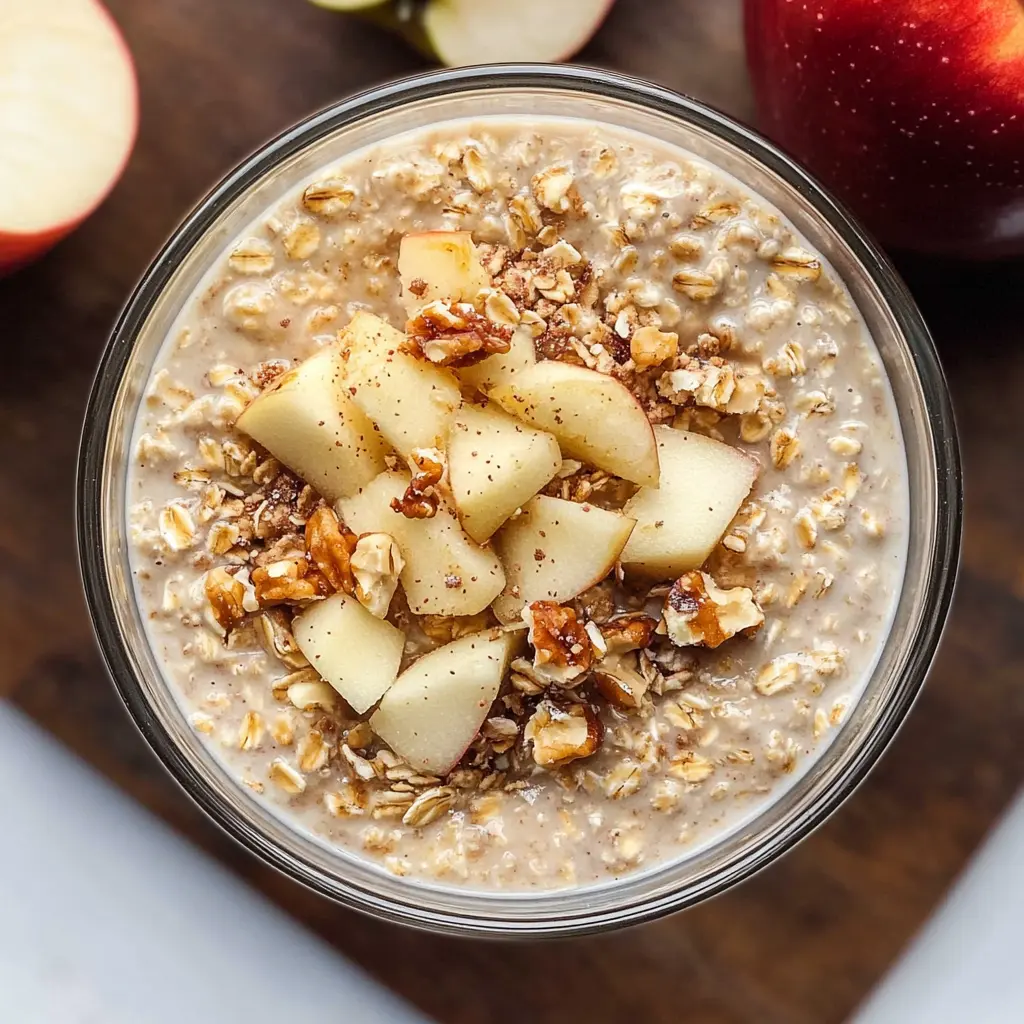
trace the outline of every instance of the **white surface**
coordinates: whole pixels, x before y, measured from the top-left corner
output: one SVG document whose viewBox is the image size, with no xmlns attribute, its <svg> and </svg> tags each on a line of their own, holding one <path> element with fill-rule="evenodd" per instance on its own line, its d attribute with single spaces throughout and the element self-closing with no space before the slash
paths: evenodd
<svg viewBox="0 0 1024 1024">
<path fill-rule="evenodd" d="M 852 1024 L 1008 1024 L 1024 1021 L 1024 837 L 1024 794 L 1021 794 L 962 876 L 937 914 L 931 919 L 904 956 L 854 1018 Z"/>
<path fill-rule="evenodd" d="M 0 702 L 0 777 L 5 779 L 0 807 L 0 1021 L 18 1024 L 199 1024 L 243 1021 L 247 1024 L 280 1024 L 298 1019 L 357 1021 L 361 1024 L 426 1024 L 422 1017 L 117 791 L 16 712 Z"/>
</svg>

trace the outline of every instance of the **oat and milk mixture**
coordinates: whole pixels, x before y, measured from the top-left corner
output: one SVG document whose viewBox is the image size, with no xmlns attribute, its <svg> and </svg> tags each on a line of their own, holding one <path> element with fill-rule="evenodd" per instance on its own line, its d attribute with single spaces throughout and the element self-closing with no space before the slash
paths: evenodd
<svg viewBox="0 0 1024 1024">
<path fill-rule="evenodd" d="M 714 168 L 642 136 L 570 121 L 482 120 L 444 125 L 338 162 L 248 228 L 194 296 L 159 358 L 137 422 L 128 509 L 138 592 L 157 653 L 194 726 L 252 794 L 329 844 L 404 876 L 488 888 L 553 887 L 600 881 L 684 855 L 776 795 L 825 745 L 861 689 L 883 640 L 901 581 L 907 529 L 904 455 L 889 391 L 876 353 L 843 286 L 770 207 Z"/>
</svg>

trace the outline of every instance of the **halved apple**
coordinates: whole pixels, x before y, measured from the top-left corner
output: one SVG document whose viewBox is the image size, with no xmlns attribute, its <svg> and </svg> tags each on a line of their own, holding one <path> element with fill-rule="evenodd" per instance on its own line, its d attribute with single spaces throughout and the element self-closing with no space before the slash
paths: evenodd
<svg viewBox="0 0 1024 1024">
<path fill-rule="evenodd" d="M 384 469 L 385 444 L 373 424 L 352 400 L 345 389 L 345 368 L 340 344 L 332 344 L 322 349 L 296 367 L 281 375 L 241 413 L 236 423 L 237 428 L 253 438 L 330 501 L 355 493 Z"/>
<path fill-rule="evenodd" d="M 470 366 L 455 369 L 457 376 L 465 384 L 485 393 L 499 384 L 507 382 L 521 370 L 536 363 L 536 352 L 532 336 L 526 328 L 518 328 L 513 334 L 509 351 L 505 353 L 495 353 Z"/>
<path fill-rule="evenodd" d="M 512 653 L 515 634 L 495 629 L 460 638 L 423 656 L 402 673 L 385 695 L 369 722 L 373 731 L 413 768 L 443 776 L 459 761 L 479 731 L 498 692 Z"/>
<path fill-rule="evenodd" d="M 540 490 L 557 473 L 562 461 L 558 443 L 552 435 L 535 429 L 508 415 L 491 402 L 485 405 L 465 404 L 455 417 L 448 444 L 449 483 L 463 528 L 473 540 L 483 543 L 521 506 Z"/>
<path fill-rule="evenodd" d="M 516 4 L 503 0 L 397 0 L 311 0 L 318 6 L 354 13 L 403 37 L 426 56 L 451 66 L 505 61 L 555 62 L 568 59 L 587 42 L 601 23 L 614 0 L 573 0 L 558 7 L 558 18 L 551 18 L 551 0 L 520 0 Z"/>
<path fill-rule="evenodd" d="M 403 350 L 405 336 L 380 318 L 365 312 L 358 312 L 343 333 L 341 342 L 346 351 L 346 383 L 355 404 L 376 424 L 385 440 L 406 457 L 416 448 L 441 448 L 445 445 L 452 416 L 462 402 L 458 381 L 449 370 L 431 364 Z"/>
<path fill-rule="evenodd" d="M 659 425 L 655 429 L 661 462 L 661 482 L 658 488 L 643 487 L 624 507 L 624 512 L 638 521 L 622 555 L 622 561 L 627 570 L 658 578 L 674 578 L 686 571 L 699 568 L 723 535 L 753 485 L 758 469 L 754 461 L 735 448 L 708 437 Z"/>
<path fill-rule="evenodd" d="M 513 415 L 556 436 L 563 452 L 632 482 L 656 486 L 659 472 L 658 453 L 651 425 L 643 409 L 624 385 L 608 375 L 572 364 L 548 360 L 523 368 L 508 380 L 492 389 L 489 396 Z"/>
<path fill-rule="evenodd" d="M 538 494 L 523 507 L 522 513 L 506 524 L 495 537 L 495 545 L 505 570 L 508 586 L 493 606 L 501 621 L 509 622 L 517 620 L 525 604 L 540 600 L 566 602 L 606 577 L 613 567 L 633 531 L 635 520 L 621 513 Z"/>
<path fill-rule="evenodd" d="M 118 179 L 132 149 L 138 124 L 137 82 L 130 53 L 109 12 L 96 0 L 0 0 L 0 273 L 35 258 L 73 229 L 97 206 Z"/>
<path fill-rule="evenodd" d="M 404 634 L 392 624 L 373 615 L 354 598 L 343 593 L 339 593 L 314 604 L 294 618 L 292 629 L 297 644 L 313 667 L 344 699 L 358 713 L 364 713 L 377 702 L 394 682 L 398 674 L 405 644 Z"/>
<path fill-rule="evenodd" d="M 505 576 L 498 558 L 491 549 L 478 546 L 463 531 L 453 510 L 443 503 L 432 519 L 410 519 L 390 507 L 391 500 L 402 497 L 411 477 L 404 472 L 384 472 L 359 493 L 338 503 L 338 511 L 346 525 L 358 534 L 380 532 L 392 535 L 399 545 L 406 564 L 400 579 L 411 609 L 417 614 L 472 615 L 484 610 L 505 586 Z"/>
<path fill-rule="evenodd" d="M 410 313 L 427 303 L 437 299 L 473 303 L 480 291 L 491 284 L 490 277 L 480 261 L 470 231 L 429 231 L 403 235 L 400 244 L 398 266 L 402 288 L 402 299 Z"/>
</svg>

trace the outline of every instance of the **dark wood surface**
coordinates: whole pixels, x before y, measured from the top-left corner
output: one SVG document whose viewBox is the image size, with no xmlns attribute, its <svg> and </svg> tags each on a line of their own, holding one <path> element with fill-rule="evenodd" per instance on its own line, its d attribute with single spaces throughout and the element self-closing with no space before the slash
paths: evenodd
<svg viewBox="0 0 1024 1024">
<path fill-rule="evenodd" d="M 309 894 L 243 854 L 204 819 L 159 768 L 119 707 L 93 646 L 78 583 L 72 528 L 74 466 L 80 420 L 95 361 L 114 315 L 149 258 L 190 205 L 231 165 L 292 120 L 355 89 L 425 66 L 419 58 L 377 31 L 291 0 L 110 0 L 139 65 L 142 119 L 139 141 L 124 179 L 96 216 L 40 263 L 0 283 L 0 552 L 0 604 L 6 648 L 0 663 L 0 695 L 7 696 L 130 793 L 439 1021 L 689 1021 L 699 1024 L 839 1022 L 910 940 L 1024 778 L 1024 412 L 1024 338 L 1020 310 L 1024 264 L 974 267 L 905 261 L 901 264 L 939 339 L 957 403 L 967 475 L 967 530 L 960 587 L 945 640 L 926 691 L 892 749 L 866 783 L 828 823 L 787 857 L 737 890 L 684 915 L 606 938 L 541 945 L 482 944 L 434 938 L 362 919 Z M 751 115 L 735 0 L 622 0 L 581 59 L 657 79 L 745 118 Z"/>
</svg>

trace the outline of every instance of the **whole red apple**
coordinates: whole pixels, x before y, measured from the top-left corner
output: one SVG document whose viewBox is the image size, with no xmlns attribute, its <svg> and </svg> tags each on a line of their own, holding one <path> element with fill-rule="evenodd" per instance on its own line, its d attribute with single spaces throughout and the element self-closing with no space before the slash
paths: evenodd
<svg viewBox="0 0 1024 1024">
<path fill-rule="evenodd" d="M 883 242 L 898 248 L 976 257 L 1024 253 L 1024 0 L 745 0 L 745 26 L 748 54 L 763 131 L 795 156 L 852 207 Z"/>
</svg>

